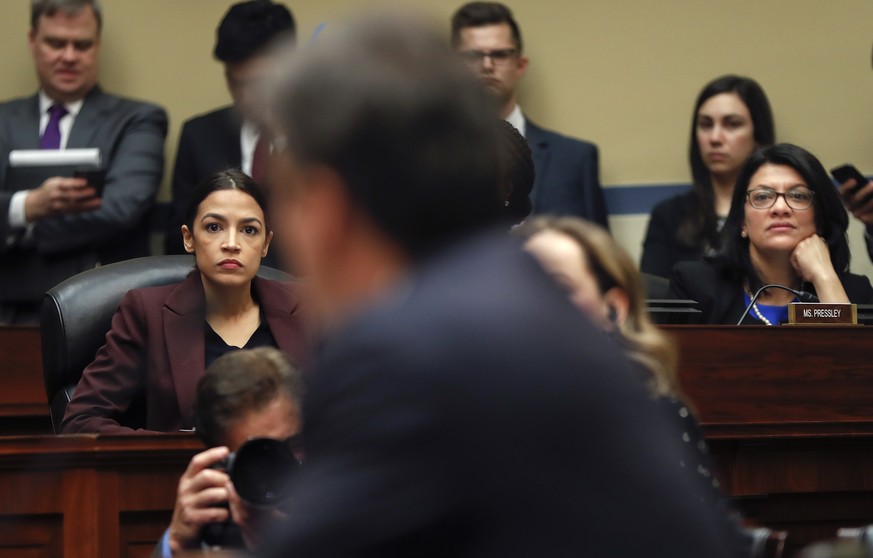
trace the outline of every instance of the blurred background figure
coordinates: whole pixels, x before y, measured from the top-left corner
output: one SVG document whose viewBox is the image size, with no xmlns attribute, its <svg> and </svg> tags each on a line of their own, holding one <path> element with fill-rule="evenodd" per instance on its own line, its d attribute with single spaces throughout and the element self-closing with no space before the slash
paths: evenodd
<svg viewBox="0 0 873 558">
<path fill-rule="evenodd" d="M 294 42 L 296 33 L 295 20 L 289 9 L 283 5 L 266 0 L 253 0 L 232 4 L 217 28 L 214 58 L 222 63 L 228 90 L 233 101 L 231 105 L 195 117 L 182 124 L 172 181 L 172 217 L 166 233 L 165 250 L 167 254 L 182 254 L 184 250 L 179 233 L 192 192 L 196 185 L 216 172 L 230 168 L 238 168 L 256 180 L 262 187 L 266 187 L 266 167 L 272 146 L 265 122 L 265 103 L 260 93 L 265 79 L 274 66 L 272 48 L 279 40 Z M 276 262 L 266 262 L 274 267 Z"/>
<path fill-rule="evenodd" d="M 802 148 L 789 144 L 779 144 L 754 152 L 738 177 L 730 211 L 723 229 L 723 254 L 707 261 L 680 262 L 674 269 L 670 287 L 672 298 L 696 300 L 700 305 L 702 324 L 737 324 L 758 290 L 765 285 L 776 284 L 798 291 L 809 291 L 823 302 L 869 303 L 873 298 L 873 289 L 868 278 L 848 272 L 850 256 L 847 238 L 848 214 L 831 179 L 815 156 Z M 744 320 L 743 324 L 776 325 L 787 321 L 789 303 L 796 300 L 795 293 L 772 287 L 759 297 Z"/>
<path fill-rule="evenodd" d="M 241 500 L 228 473 L 226 460 L 231 453 L 238 452 L 247 441 L 258 438 L 269 438 L 285 443 L 298 459 L 302 459 L 301 441 L 303 380 L 299 370 L 278 349 L 264 347 L 256 349 L 236 351 L 220 357 L 208 368 L 198 384 L 193 416 L 197 434 L 209 448 L 193 457 L 180 480 L 172 522 L 152 557 L 169 558 L 183 551 L 207 547 L 211 549 L 255 548 L 261 536 L 282 513 L 277 508 L 257 509 Z M 264 486 L 270 486 L 271 476 L 277 472 L 271 468 L 244 472 L 258 475 Z"/>
<path fill-rule="evenodd" d="M 130 433 L 143 430 L 170 432 L 191 427 L 190 416 L 196 385 L 207 367 L 221 355 L 239 348 L 275 346 L 299 360 L 306 348 L 300 296 L 291 284 L 256 277 L 263 257 L 268 253 L 272 236 L 265 195 L 257 183 L 237 169 L 219 172 L 198 185 L 191 197 L 181 234 L 186 251 L 195 256 L 195 267 L 183 282 L 166 286 L 131 290 L 125 296 L 114 316 L 104 345 L 84 372 L 64 417 L 63 432 Z"/>
<path fill-rule="evenodd" d="M 759 84 L 750 78 L 730 75 L 718 78 L 706 85 L 697 98 L 693 112 L 689 148 L 689 158 L 693 183 L 691 191 L 663 201 L 653 209 L 644 241 L 644 249 L 640 268 L 642 272 L 668 278 L 674 265 L 680 261 L 694 261 L 705 255 L 712 255 L 719 248 L 719 235 L 729 211 L 737 177 L 746 161 L 756 148 L 772 145 L 775 141 L 774 123 L 768 99 Z"/>
<path fill-rule="evenodd" d="M 865 181 L 865 184 L 857 184 L 854 179 L 840 185 L 840 192 L 850 212 L 865 225 L 865 230 L 864 237 L 869 257 L 873 260 L 873 182 Z"/>
<path fill-rule="evenodd" d="M 867 182 L 858 186 L 855 180 L 852 179 L 840 185 L 840 193 L 850 212 L 865 225 L 865 229 L 864 236 L 868 254 L 873 261 L 873 182 Z"/>
</svg>

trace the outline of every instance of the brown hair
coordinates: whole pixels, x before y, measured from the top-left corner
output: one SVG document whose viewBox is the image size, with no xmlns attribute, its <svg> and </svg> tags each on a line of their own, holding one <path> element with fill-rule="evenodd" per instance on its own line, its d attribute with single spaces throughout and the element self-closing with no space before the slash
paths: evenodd
<svg viewBox="0 0 873 558">
<path fill-rule="evenodd" d="M 286 397 L 300 410 L 302 403 L 302 376 L 296 366 L 279 350 L 271 347 L 261 347 L 249 350 L 235 350 L 216 359 L 208 368 L 198 384 L 194 410 L 194 424 L 199 437 L 209 446 L 221 445 L 229 427 L 253 410 L 261 408 L 281 397 Z"/>
<path fill-rule="evenodd" d="M 92 8 L 97 24 L 98 35 L 102 28 L 102 9 L 99 0 L 31 0 L 31 30 L 36 31 L 38 26 L 40 17 L 44 15 L 48 17 L 53 17 L 58 11 L 70 15 L 77 14 L 86 7 L 90 6 Z"/>
</svg>

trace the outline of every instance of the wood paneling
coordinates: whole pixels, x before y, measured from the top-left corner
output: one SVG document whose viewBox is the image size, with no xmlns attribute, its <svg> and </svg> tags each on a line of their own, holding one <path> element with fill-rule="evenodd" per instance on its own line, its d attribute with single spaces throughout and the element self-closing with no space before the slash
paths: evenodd
<svg viewBox="0 0 873 558">
<path fill-rule="evenodd" d="M 0 517 L 0 558 L 54 558 L 63 555 L 63 517 L 57 514 L 45 515 L 16 515 Z"/>
<path fill-rule="evenodd" d="M 680 376 L 684 392 L 695 408 L 708 440 L 723 488 L 733 498 L 750 522 L 789 532 L 788 550 L 835 535 L 837 528 L 873 522 L 873 327 L 667 327 L 682 349 Z M 157 436 L 110 437 L 96 436 L 43 436 L 0 438 L 0 557 L 21 556 L 113 557 L 146 555 L 170 519 L 178 478 L 201 443 L 186 435 L 170 434 Z"/>
<path fill-rule="evenodd" d="M 40 336 L 38 327 L 0 326 L 0 376 L 3 380 L 3 388 L 0 392 L 0 435 L 52 433 L 52 429 L 46 399 L 43 380 Z"/>
<path fill-rule="evenodd" d="M 191 435 L 167 434 L 146 436 L 110 437 L 91 435 L 16 437 L 0 438 L 0 558 L 34 556 L 95 557 L 146 556 L 168 524 L 173 508 L 178 480 L 192 455 L 203 446 Z"/>
<path fill-rule="evenodd" d="M 676 338 L 681 350 L 680 378 L 683 391 L 694 407 L 706 435 L 723 488 L 752 523 L 789 531 L 788 548 L 792 551 L 811 542 L 834 537 L 838 527 L 873 523 L 873 357 L 873 327 L 742 327 L 722 326 L 700 327 L 675 326 L 665 328 Z"/>
</svg>

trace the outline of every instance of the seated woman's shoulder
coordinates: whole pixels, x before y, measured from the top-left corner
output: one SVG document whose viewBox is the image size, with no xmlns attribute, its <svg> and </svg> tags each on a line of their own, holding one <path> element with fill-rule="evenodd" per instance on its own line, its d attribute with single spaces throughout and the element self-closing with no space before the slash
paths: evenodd
<svg viewBox="0 0 873 558">
<path fill-rule="evenodd" d="M 718 259 L 706 259 L 702 258 L 698 260 L 682 261 L 674 265 L 673 270 L 673 276 L 680 276 L 695 280 L 710 280 L 723 279 L 726 275 L 727 271 L 724 262 Z"/>
<path fill-rule="evenodd" d="M 653 214 L 682 216 L 692 211 L 694 199 L 692 190 L 684 193 L 677 194 L 660 201 L 654 206 L 652 212 Z"/>
<path fill-rule="evenodd" d="M 850 273 L 845 273 L 840 278 L 850 302 L 858 304 L 869 304 L 873 303 L 873 287 L 868 277 L 861 275 Z"/>
</svg>

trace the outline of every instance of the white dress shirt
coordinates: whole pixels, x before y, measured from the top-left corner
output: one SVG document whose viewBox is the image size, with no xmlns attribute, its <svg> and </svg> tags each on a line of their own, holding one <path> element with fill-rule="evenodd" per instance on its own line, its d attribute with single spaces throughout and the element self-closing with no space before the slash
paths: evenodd
<svg viewBox="0 0 873 558">
<path fill-rule="evenodd" d="M 509 123 L 524 137 L 526 137 L 526 122 L 519 105 L 517 103 L 512 111 L 505 119 Z"/>
<path fill-rule="evenodd" d="M 20 229 L 28 225 L 25 212 L 25 200 L 30 190 L 22 190 L 14 193 L 10 200 L 8 219 L 10 229 Z M 59 120 L 60 138 L 60 149 L 65 149 L 74 122 L 83 104 L 83 99 L 64 105 L 68 112 Z M 50 117 L 48 113 L 49 109 L 55 102 L 40 90 L 39 95 L 40 125 L 39 130 L 40 138 L 44 132 Z"/>
<path fill-rule="evenodd" d="M 251 176 L 254 152 L 260 137 L 260 132 L 258 128 L 252 121 L 245 119 L 242 124 L 240 135 L 241 157 L 241 170 L 246 174 Z"/>
</svg>

